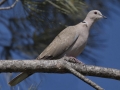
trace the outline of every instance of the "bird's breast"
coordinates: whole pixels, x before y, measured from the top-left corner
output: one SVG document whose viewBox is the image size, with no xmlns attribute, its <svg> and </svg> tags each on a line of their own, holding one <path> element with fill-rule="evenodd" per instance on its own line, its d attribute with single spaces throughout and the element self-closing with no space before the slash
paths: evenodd
<svg viewBox="0 0 120 90">
<path fill-rule="evenodd" d="M 75 57 L 79 55 L 84 49 L 87 41 L 89 32 L 88 31 L 84 31 L 83 33 L 82 31 L 76 41 L 66 54 L 67 56 L 71 56 Z"/>
</svg>

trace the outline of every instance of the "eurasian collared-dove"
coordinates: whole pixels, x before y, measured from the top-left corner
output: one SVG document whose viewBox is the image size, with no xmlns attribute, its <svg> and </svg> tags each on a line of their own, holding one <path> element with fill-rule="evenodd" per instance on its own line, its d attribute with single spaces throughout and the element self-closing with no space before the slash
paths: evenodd
<svg viewBox="0 0 120 90">
<path fill-rule="evenodd" d="M 96 10 L 93 10 L 89 12 L 86 17 L 84 21 L 79 23 L 79 24 L 72 26 L 70 26 L 66 28 L 58 34 L 55 38 L 50 44 L 37 58 L 37 60 L 44 59 L 52 59 L 50 60 L 62 58 L 64 56 L 70 56 L 75 57 L 79 55 L 83 50 L 86 44 L 88 38 L 89 32 L 89 30 L 91 26 L 96 20 L 101 18 L 105 18 L 106 17 L 102 15 L 100 11 Z M 8 83 L 12 86 L 16 85 L 17 84 L 26 78 L 33 74 L 34 73 L 28 73 L 24 72 L 22 73 L 16 77 L 11 81 Z"/>
</svg>

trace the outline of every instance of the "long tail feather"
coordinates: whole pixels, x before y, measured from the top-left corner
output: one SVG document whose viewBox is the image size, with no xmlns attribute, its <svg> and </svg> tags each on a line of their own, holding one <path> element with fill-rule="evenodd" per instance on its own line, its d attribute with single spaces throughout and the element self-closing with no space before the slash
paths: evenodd
<svg viewBox="0 0 120 90">
<path fill-rule="evenodd" d="M 12 86 L 14 86 L 22 81 L 34 73 L 30 72 L 29 74 L 28 72 L 25 72 L 21 73 L 8 83 Z"/>
</svg>

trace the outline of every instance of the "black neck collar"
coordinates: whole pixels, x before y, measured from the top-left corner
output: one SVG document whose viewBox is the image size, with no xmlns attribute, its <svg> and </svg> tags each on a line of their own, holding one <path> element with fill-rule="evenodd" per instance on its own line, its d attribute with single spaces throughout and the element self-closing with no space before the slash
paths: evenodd
<svg viewBox="0 0 120 90">
<path fill-rule="evenodd" d="M 82 23 L 87 23 L 84 21 L 82 21 Z"/>
</svg>

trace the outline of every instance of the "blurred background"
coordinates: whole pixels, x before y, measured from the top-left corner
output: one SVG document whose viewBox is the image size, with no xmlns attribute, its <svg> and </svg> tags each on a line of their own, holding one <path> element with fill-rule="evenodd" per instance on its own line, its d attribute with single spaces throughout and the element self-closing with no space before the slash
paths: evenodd
<svg viewBox="0 0 120 90">
<path fill-rule="evenodd" d="M 105 67 L 120 69 L 120 1 L 118 0 L 63 0 L 20 0 L 16 5 L 14 8 L 7 10 L 1 10 L 0 13 L 0 58 L 1 60 L 20 59 L 18 60 L 27 59 L 35 59 L 44 49 L 54 38 L 59 32 L 68 26 L 73 25 L 74 25 L 80 22 L 85 18 L 87 13 L 91 10 L 92 10 L 96 9 L 101 11 L 103 15 L 107 16 L 108 19 L 102 19 L 96 22 L 92 27 L 90 31 L 90 33 L 87 45 L 85 49 L 81 55 L 77 58 L 79 59 L 86 64 L 95 65 Z M 53 74 L 41 73 L 37 73 L 31 76 L 19 84 L 11 88 L 8 84 L 9 81 L 19 73 L 1 73 L 0 76 L 0 90 L 56 90 L 92 90 L 94 89 L 73 75 L 69 74 Z M 120 90 L 120 81 L 109 79 L 94 77 L 88 77 L 99 85 L 106 90 Z M 9 6 L 13 4 L 15 0 L 6 0 L 0 7 L 5 7 Z"/>
</svg>

